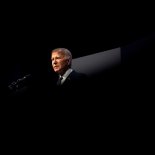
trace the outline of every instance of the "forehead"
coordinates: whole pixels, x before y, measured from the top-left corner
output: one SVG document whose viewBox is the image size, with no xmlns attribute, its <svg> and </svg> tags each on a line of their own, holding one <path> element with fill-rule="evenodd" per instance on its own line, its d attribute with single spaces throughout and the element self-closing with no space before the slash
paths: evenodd
<svg viewBox="0 0 155 155">
<path fill-rule="evenodd" d="M 52 57 L 55 56 L 65 56 L 65 53 L 62 51 L 58 51 L 60 50 L 56 51 L 53 51 L 52 53 Z"/>
</svg>

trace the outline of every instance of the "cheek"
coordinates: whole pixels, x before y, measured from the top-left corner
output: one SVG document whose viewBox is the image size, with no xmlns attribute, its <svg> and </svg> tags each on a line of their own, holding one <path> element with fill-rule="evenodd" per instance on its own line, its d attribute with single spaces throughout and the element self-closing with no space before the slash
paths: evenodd
<svg viewBox="0 0 155 155">
<path fill-rule="evenodd" d="M 57 63 L 61 66 L 65 65 L 64 64 L 64 61 L 60 61 Z"/>
<path fill-rule="evenodd" d="M 62 69 L 63 68 L 67 66 L 67 62 L 65 61 L 64 60 L 61 64 Z"/>
</svg>

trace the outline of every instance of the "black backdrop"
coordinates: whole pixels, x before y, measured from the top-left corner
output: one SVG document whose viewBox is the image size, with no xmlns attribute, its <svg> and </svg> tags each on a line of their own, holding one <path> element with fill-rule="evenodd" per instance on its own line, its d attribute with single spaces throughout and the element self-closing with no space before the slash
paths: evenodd
<svg viewBox="0 0 155 155">
<path fill-rule="evenodd" d="M 137 8 L 135 4 L 131 7 L 126 5 L 122 6 L 117 5 L 112 7 L 111 5 L 92 5 L 76 4 L 71 4 L 74 6 L 60 5 L 47 5 L 37 3 L 33 4 L 29 4 L 19 5 L 19 7 L 13 7 L 9 4 L 2 6 L 7 9 L 1 15 L 1 63 L 1 82 L 2 88 L 11 82 L 27 74 L 32 74 L 38 77 L 42 77 L 48 73 L 50 69 L 50 51 L 54 48 L 61 47 L 65 47 L 71 50 L 74 58 L 110 49 L 127 45 L 133 41 L 141 38 L 153 33 L 154 30 L 151 18 L 153 14 L 149 8 L 149 12 L 145 13 L 142 8 Z"/>
<path fill-rule="evenodd" d="M 43 30 L 36 32 L 31 31 L 29 32 L 22 30 L 21 33 L 17 30 L 15 31 L 11 30 L 6 33 L 7 36 L 5 40 L 3 40 L 3 44 L 4 48 L 1 49 L 2 53 L 1 58 L 2 58 L 1 65 L 1 70 L 2 74 L 1 79 L 3 85 L 7 85 L 11 82 L 27 74 L 32 74 L 36 76 L 41 77 L 46 74 L 51 70 L 50 63 L 50 51 L 54 48 L 60 47 L 64 47 L 70 49 L 73 55 L 73 58 L 75 58 L 91 54 L 118 47 L 122 47 L 131 43 L 137 40 L 147 36 L 153 33 L 153 31 L 149 30 L 142 31 L 135 28 L 135 29 L 122 30 L 118 29 L 117 31 L 109 29 L 99 29 L 95 31 L 88 32 L 86 33 L 85 31 L 69 33 L 64 28 L 56 33 L 55 33 L 49 29 Z"/>
<path fill-rule="evenodd" d="M 58 1 L 59 4 L 50 4 L 46 6 L 37 2 L 33 3 L 23 2 L 15 2 L 13 1 L 1 6 L 1 32 L 0 38 L 1 42 L 0 51 L 1 58 L 0 65 L 0 95 L 3 95 L 6 86 L 11 82 L 30 73 L 35 75 L 35 82 L 39 76 L 46 79 L 46 75 L 50 68 L 49 57 L 49 51 L 56 47 L 65 47 L 70 49 L 73 53 L 73 57 L 77 57 L 106 50 L 125 45 L 137 39 L 147 35 L 153 32 L 152 27 L 154 27 L 153 21 L 154 17 L 154 8 L 148 7 L 146 3 L 141 2 L 137 5 L 133 2 L 115 5 L 113 1 L 109 6 L 102 3 L 97 5 L 88 2 L 79 4 L 74 1 L 67 4 L 65 0 L 66 6 Z M 134 57 L 130 68 L 130 63 L 124 66 L 123 76 L 116 76 L 119 72 L 109 74 L 106 79 L 107 84 L 105 88 L 104 81 L 101 85 L 97 85 L 99 79 L 103 80 L 102 77 L 97 78 L 90 90 L 89 98 L 85 101 L 81 98 L 79 103 L 86 103 L 86 107 L 82 106 L 78 107 L 75 100 L 70 100 L 71 104 L 67 106 L 66 101 L 59 104 L 59 98 L 54 102 L 54 95 L 47 100 L 46 96 L 42 101 L 39 95 L 33 99 L 18 96 L 16 102 L 11 98 L 10 102 L 6 103 L 6 98 L 0 102 L 1 106 L 6 104 L 6 108 L 1 108 L 2 116 L 2 130 L 4 137 L 4 142 L 9 139 L 15 139 L 21 141 L 21 139 L 34 145 L 34 142 L 39 145 L 46 141 L 44 137 L 48 137 L 52 135 L 52 140 L 56 134 L 56 140 L 66 135 L 68 140 L 71 136 L 71 142 L 74 137 L 80 141 L 84 138 L 89 140 L 94 145 L 94 140 L 99 142 L 98 137 L 104 136 L 104 139 L 109 140 L 117 139 L 131 141 L 137 145 L 137 141 L 142 146 L 151 140 L 145 137 L 152 137 L 151 133 L 154 112 L 153 103 L 153 87 L 154 79 L 152 75 L 154 70 L 154 65 L 149 63 L 154 61 L 150 51 L 154 53 L 154 46 L 151 47 L 143 50 L 144 55 L 138 60 L 139 56 Z M 55 105 L 59 108 L 51 108 Z M 24 146 L 22 142 L 20 146 Z"/>
</svg>

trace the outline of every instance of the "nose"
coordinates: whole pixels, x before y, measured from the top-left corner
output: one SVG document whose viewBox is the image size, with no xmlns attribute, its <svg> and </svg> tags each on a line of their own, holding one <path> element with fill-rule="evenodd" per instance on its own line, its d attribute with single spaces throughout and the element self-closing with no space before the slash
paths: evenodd
<svg viewBox="0 0 155 155">
<path fill-rule="evenodd" d="M 52 62 L 52 64 L 56 64 L 57 63 L 56 59 L 53 59 Z"/>
</svg>

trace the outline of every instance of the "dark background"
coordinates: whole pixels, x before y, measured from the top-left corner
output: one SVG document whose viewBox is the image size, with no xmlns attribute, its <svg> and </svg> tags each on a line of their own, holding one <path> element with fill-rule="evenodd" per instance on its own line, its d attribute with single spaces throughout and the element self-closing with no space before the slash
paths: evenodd
<svg viewBox="0 0 155 155">
<path fill-rule="evenodd" d="M 26 3 L 18 4 L 18 7 L 11 3 L 2 5 L 5 11 L 1 11 L 1 69 L 1 82 L 2 88 L 6 87 L 13 81 L 28 74 L 32 74 L 34 77 L 41 78 L 46 78 L 46 76 L 51 70 L 50 63 L 50 52 L 53 48 L 62 47 L 68 48 L 72 53 L 74 58 L 75 58 L 91 54 L 118 47 L 123 47 L 137 40 L 150 35 L 154 33 L 153 22 L 152 18 L 154 10 L 145 4 L 140 7 L 134 3 L 120 5 L 112 4 L 87 4 L 79 3 L 66 5 L 62 4 L 40 4 L 39 2 L 34 4 Z"/>
<path fill-rule="evenodd" d="M 9 82 L 21 77 L 25 74 L 30 74 L 34 72 L 40 72 L 40 74 L 45 74 L 41 72 L 47 72 L 51 69 L 50 64 L 50 53 L 52 49 L 59 47 L 64 47 L 69 49 L 72 53 L 74 58 L 80 57 L 91 54 L 119 47 L 122 47 L 130 44 L 137 40 L 141 39 L 153 34 L 153 30 L 140 30 L 136 29 L 130 30 L 131 29 L 125 30 L 121 30 L 119 29 L 114 31 L 114 30 L 104 28 L 99 30 L 95 30 L 85 34 L 85 29 L 81 32 L 75 32 L 71 34 L 67 32 L 62 28 L 60 33 L 60 29 L 56 34 L 51 34 L 53 33 L 49 29 L 44 32 L 41 30 L 34 35 L 33 29 L 29 32 L 23 30 L 20 35 L 18 31 L 12 30 L 13 31 L 8 30 L 5 35 L 6 39 L 2 45 L 4 48 L 1 49 L 1 70 L 2 74 L 1 74 L 4 78 L 4 80 L 9 80 Z"/>
<path fill-rule="evenodd" d="M 151 140 L 146 137 L 152 137 L 152 133 L 150 132 L 154 116 L 153 94 L 154 86 L 154 59 L 153 54 L 155 49 L 153 40 L 145 46 L 135 54 L 129 62 L 125 61 L 120 73 L 120 67 L 106 74 L 102 74 L 91 81 L 93 83 L 88 88 L 86 100 L 82 98 L 78 98 L 79 91 L 77 91 L 77 98 L 66 100 L 60 103 L 60 98 L 56 98 L 52 93 L 48 99 L 45 95 L 39 96 L 43 93 L 46 93 L 46 87 L 40 86 L 41 83 L 45 84 L 50 70 L 50 52 L 53 48 L 64 47 L 71 50 L 74 58 L 122 46 L 125 46 L 135 41 L 154 33 L 154 5 L 148 5 L 144 2 L 126 2 L 119 4 L 116 2 L 110 2 L 110 4 L 89 2 L 69 2 L 69 3 L 58 1 L 58 4 L 54 3 L 46 4 L 42 2 L 14 2 L 1 3 L 0 20 L 0 39 L 1 43 L 0 50 L 0 100 L 0 105 L 6 108 L 1 107 L 2 125 L 2 132 L 4 136 L 4 144 L 8 144 L 9 141 L 12 147 L 16 140 L 23 143 L 28 142 L 34 146 L 34 142 L 39 145 L 46 141 L 45 138 L 56 135 L 56 140 L 63 137 L 68 140 L 71 136 L 71 142 L 73 139 L 80 140 L 87 139 L 94 144 L 102 134 L 109 144 L 115 139 L 124 142 L 132 142 L 139 149 L 136 144 L 144 145 Z M 30 73 L 33 78 L 32 82 L 36 83 L 28 91 L 32 91 L 31 95 L 27 97 L 27 91 L 24 91 L 24 95 L 20 91 L 15 94 L 16 99 L 3 95 L 8 94 L 7 87 L 10 83 Z M 135 48 L 125 48 L 122 50 L 137 51 Z M 19 145 L 25 146 L 29 148 L 21 143 Z M 38 92 L 38 87 L 41 92 Z"/>
</svg>

